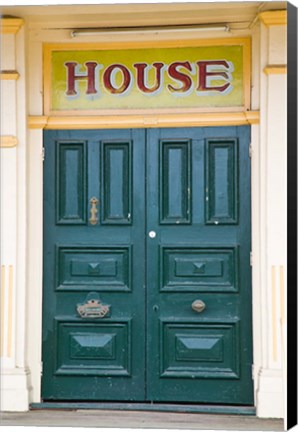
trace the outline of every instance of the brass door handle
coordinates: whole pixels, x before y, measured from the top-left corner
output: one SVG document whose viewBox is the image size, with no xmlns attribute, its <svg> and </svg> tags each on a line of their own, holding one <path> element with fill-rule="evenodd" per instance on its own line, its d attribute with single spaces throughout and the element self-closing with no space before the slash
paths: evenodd
<svg viewBox="0 0 298 432">
<path fill-rule="evenodd" d="M 90 200 L 91 207 L 90 210 L 90 216 L 91 214 L 89 221 L 91 225 L 96 225 L 98 221 L 97 213 L 98 213 L 97 205 L 99 201 L 96 197 L 92 197 Z"/>
<path fill-rule="evenodd" d="M 194 311 L 200 313 L 206 308 L 206 304 L 201 300 L 195 300 L 192 304 L 191 306 Z"/>
</svg>

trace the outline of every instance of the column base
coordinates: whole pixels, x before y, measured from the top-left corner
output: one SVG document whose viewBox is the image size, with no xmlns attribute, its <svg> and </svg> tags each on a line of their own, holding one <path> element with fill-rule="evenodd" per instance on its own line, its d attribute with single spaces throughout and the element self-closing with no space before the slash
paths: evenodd
<svg viewBox="0 0 298 432">
<path fill-rule="evenodd" d="M 284 403 L 283 380 L 282 371 L 278 370 L 262 369 L 259 374 L 259 382 L 257 394 L 257 417 L 264 418 L 284 418 Z"/>
<path fill-rule="evenodd" d="M 19 411 L 23 412 L 29 410 L 29 397 L 28 378 L 30 373 L 28 369 L 20 368 L 16 368 L 12 369 L 2 369 L 1 372 L 1 406 L 0 404 L 1 411 L 12 411 L 16 412 Z"/>
</svg>

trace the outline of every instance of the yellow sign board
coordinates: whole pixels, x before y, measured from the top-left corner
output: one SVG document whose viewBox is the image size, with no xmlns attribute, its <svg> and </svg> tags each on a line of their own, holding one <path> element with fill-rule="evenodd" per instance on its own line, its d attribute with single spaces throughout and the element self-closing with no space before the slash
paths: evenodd
<svg viewBox="0 0 298 432">
<path fill-rule="evenodd" d="M 76 113 L 81 110 L 83 114 L 92 112 L 117 110 L 130 111 L 143 109 L 147 110 L 191 109 L 212 109 L 219 110 L 226 107 L 237 110 L 249 108 L 249 39 L 234 40 L 230 39 L 226 41 L 197 41 L 189 46 L 142 48 L 137 47 L 104 49 L 97 44 L 75 45 L 46 45 L 44 69 L 45 73 L 45 114 Z"/>
</svg>

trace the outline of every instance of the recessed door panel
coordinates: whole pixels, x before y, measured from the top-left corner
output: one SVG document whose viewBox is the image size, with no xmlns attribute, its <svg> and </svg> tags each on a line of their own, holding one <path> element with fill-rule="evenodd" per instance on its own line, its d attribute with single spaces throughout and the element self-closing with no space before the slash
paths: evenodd
<svg viewBox="0 0 298 432">
<path fill-rule="evenodd" d="M 161 195 L 160 207 L 161 215 L 161 223 L 166 224 L 190 223 L 190 197 L 191 193 L 190 184 L 190 177 L 191 173 L 190 166 L 190 142 L 186 140 L 184 141 L 164 141 L 160 143 L 160 176 L 161 182 L 159 190 Z"/>
<path fill-rule="evenodd" d="M 78 142 L 58 141 L 56 147 L 57 188 L 56 193 L 57 200 L 56 204 L 57 212 L 57 223 L 62 224 L 85 224 L 86 222 L 85 208 L 86 196 L 86 177 L 87 173 L 86 166 L 86 142 Z"/>
<path fill-rule="evenodd" d="M 206 139 L 206 194 L 205 198 L 206 202 L 206 223 L 211 224 L 236 224 L 238 220 L 238 138 L 233 139 L 224 139 L 220 140 Z"/>
<path fill-rule="evenodd" d="M 125 142 L 121 143 L 117 142 L 103 142 L 102 145 L 103 159 L 102 163 L 103 183 L 103 218 L 102 222 L 106 224 L 127 224 L 131 223 L 131 142 Z"/>
</svg>

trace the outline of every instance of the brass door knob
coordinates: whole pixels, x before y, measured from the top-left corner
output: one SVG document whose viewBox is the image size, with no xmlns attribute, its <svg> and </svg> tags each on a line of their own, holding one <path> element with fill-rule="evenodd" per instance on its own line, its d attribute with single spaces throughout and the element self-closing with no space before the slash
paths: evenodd
<svg viewBox="0 0 298 432">
<path fill-rule="evenodd" d="M 195 300 L 192 304 L 191 306 L 194 311 L 200 313 L 206 308 L 206 304 L 201 300 Z"/>
</svg>

